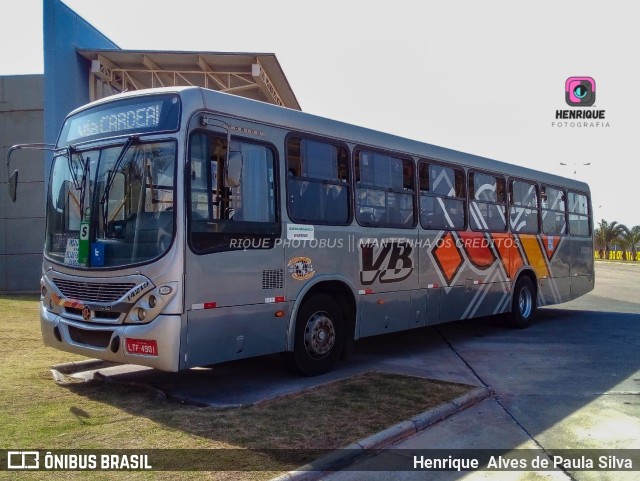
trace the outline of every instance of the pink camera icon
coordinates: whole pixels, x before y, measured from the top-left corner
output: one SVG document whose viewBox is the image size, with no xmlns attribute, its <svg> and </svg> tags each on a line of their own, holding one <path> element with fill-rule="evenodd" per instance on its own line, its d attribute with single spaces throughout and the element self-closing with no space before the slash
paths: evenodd
<svg viewBox="0 0 640 481">
<path fill-rule="evenodd" d="M 565 98 L 568 105 L 573 106 L 592 106 L 595 102 L 595 95 L 596 89 L 595 80 L 590 77 L 570 77 L 566 80 L 565 87 Z"/>
</svg>

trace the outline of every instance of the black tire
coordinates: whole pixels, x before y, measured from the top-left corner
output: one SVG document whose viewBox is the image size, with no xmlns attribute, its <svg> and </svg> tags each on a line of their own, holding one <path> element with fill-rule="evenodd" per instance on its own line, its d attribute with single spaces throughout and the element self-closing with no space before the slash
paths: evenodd
<svg viewBox="0 0 640 481">
<path fill-rule="evenodd" d="M 533 282 L 528 276 L 522 276 L 517 282 L 513 292 L 512 305 L 512 310 L 510 320 L 510 326 L 517 328 L 525 328 L 530 325 L 535 314 L 537 306 L 537 297 Z"/>
<path fill-rule="evenodd" d="M 334 298 L 325 294 L 316 294 L 304 302 L 297 313 L 293 353 L 288 357 L 296 370 L 308 376 L 313 376 L 325 373 L 331 370 L 340 356 L 344 344 L 345 326 L 343 312 Z"/>
</svg>

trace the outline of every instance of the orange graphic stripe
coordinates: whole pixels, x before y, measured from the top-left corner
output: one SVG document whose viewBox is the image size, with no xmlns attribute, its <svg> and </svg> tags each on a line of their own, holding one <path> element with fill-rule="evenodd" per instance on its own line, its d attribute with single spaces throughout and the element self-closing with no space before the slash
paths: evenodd
<svg viewBox="0 0 640 481">
<path fill-rule="evenodd" d="M 519 269 L 524 265 L 524 261 L 517 247 L 516 239 L 510 234 L 492 234 L 492 238 L 501 258 L 503 266 L 508 277 L 513 278 Z"/>
<path fill-rule="evenodd" d="M 463 259 L 459 251 L 456 246 L 456 240 L 450 232 L 447 232 L 441 239 L 433 253 L 439 268 L 444 276 L 448 285 L 450 285 L 459 269 L 463 263 Z"/>
<path fill-rule="evenodd" d="M 534 270 L 538 278 L 549 277 L 550 275 L 544 256 L 537 238 L 535 235 L 520 235 L 520 242 L 524 250 L 530 265 Z"/>
</svg>

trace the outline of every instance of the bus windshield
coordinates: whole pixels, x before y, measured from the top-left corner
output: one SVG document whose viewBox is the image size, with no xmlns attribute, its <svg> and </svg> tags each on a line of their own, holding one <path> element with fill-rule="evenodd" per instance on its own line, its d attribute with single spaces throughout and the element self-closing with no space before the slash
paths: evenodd
<svg viewBox="0 0 640 481">
<path fill-rule="evenodd" d="M 124 143 L 92 148 L 82 151 L 69 148 L 59 151 L 53 160 L 47 198 L 47 219 L 45 255 L 54 261 L 75 267 L 118 267 L 145 262 L 165 254 L 172 242 L 174 230 L 174 208 L 176 145 L 174 140 L 146 141 L 130 136 Z"/>
</svg>

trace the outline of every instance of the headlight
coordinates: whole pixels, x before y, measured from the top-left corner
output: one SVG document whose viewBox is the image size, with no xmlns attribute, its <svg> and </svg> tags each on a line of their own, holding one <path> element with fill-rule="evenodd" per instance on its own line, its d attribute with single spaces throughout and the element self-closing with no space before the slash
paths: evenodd
<svg viewBox="0 0 640 481">
<path fill-rule="evenodd" d="M 153 289 L 143 295 L 132 307 L 125 322 L 132 323 L 152 322 L 163 310 L 175 295 L 177 291 L 177 283 L 168 283 Z"/>
</svg>

